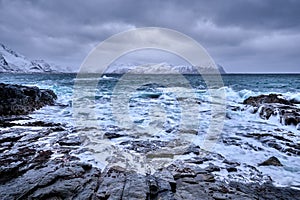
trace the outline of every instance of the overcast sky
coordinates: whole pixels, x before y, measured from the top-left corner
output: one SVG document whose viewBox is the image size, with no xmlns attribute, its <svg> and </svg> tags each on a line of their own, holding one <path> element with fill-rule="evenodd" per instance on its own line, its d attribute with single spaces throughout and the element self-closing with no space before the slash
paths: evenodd
<svg viewBox="0 0 300 200">
<path fill-rule="evenodd" d="M 78 68 L 89 52 L 100 42 L 112 35 L 130 29 L 151 26 L 169 28 L 179 31 L 195 39 L 204 47 L 217 63 L 221 64 L 227 72 L 300 72 L 300 0 L 250 0 L 212 1 L 198 0 L 190 1 L 126 0 L 43 0 L 37 1 L 21 0 L 0 0 L 0 42 L 32 59 L 42 59 L 62 65 Z M 172 62 L 172 57 L 164 56 L 166 62 Z M 147 57 L 140 53 L 136 56 L 139 59 Z M 155 56 L 148 56 L 150 61 L 155 62 Z"/>
</svg>

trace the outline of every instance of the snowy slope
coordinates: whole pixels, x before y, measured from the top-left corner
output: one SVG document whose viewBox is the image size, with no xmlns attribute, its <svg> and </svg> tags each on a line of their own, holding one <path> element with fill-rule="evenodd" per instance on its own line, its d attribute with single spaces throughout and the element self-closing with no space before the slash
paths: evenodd
<svg viewBox="0 0 300 200">
<path fill-rule="evenodd" d="M 74 69 L 67 67 L 61 67 L 54 64 L 50 64 L 43 60 L 31 60 L 20 54 L 10 49 L 4 45 L 0 43 L 0 73 L 62 73 L 75 73 Z M 196 74 L 198 73 L 195 67 L 187 65 L 173 65 L 166 63 L 161 63 L 157 64 L 146 64 L 142 65 L 134 64 L 115 64 L 110 66 L 106 71 L 106 73 L 124 74 L 130 71 L 136 74 L 167 74 L 171 73 L 192 74 Z M 211 67 L 207 66 L 208 67 L 202 67 L 203 71 L 200 73 L 212 73 L 214 72 Z M 218 65 L 219 70 L 221 74 L 226 73 L 222 66 Z"/>
<path fill-rule="evenodd" d="M 122 74 L 126 73 L 130 71 L 135 74 L 167 74 L 172 73 L 191 74 L 195 74 L 199 73 L 196 68 L 190 65 L 173 65 L 166 63 L 161 63 L 157 64 L 146 64 L 142 65 L 126 64 L 116 64 L 109 67 L 106 71 L 106 73 L 118 74 Z M 203 73 L 212 73 L 214 72 L 211 67 L 208 67 L 204 68 L 203 66 Z M 218 65 L 218 69 L 221 74 L 225 74 L 226 73 L 222 66 Z"/>
<path fill-rule="evenodd" d="M 49 64 L 43 60 L 30 60 L 24 56 L 14 51 L 2 44 L 0 44 L 0 72 L 9 73 L 49 73 L 60 72 L 56 69 L 52 69 L 54 68 Z"/>
</svg>

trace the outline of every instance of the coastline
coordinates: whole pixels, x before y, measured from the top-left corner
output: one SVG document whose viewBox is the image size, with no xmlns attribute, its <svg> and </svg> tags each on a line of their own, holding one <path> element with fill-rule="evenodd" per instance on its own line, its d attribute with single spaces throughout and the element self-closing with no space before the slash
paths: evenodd
<svg viewBox="0 0 300 200">
<path fill-rule="evenodd" d="M 25 115 L 8 117 L 1 125 L 0 142 L 1 169 L 0 192 L 1 199 L 30 198 L 44 198 L 55 197 L 59 199 L 73 198 L 82 199 L 158 199 L 230 199 L 295 199 L 300 196 L 300 190 L 286 187 L 277 187 L 272 184 L 272 180 L 260 173 L 254 168 L 249 165 L 244 168 L 257 175 L 253 183 L 249 183 L 221 180 L 216 173 L 225 170 L 230 174 L 240 173 L 239 166 L 243 164 L 228 160 L 219 154 L 208 152 L 203 156 L 201 148 L 197 146 L 190 146 L 185 153 L 193 156 L 180 161 L 176 161 L 170 165 L 151 174 L 145 175 L 130 171 L 118 166 L 109 167 L 102 169 L 97 168 L 88 162 L 84 162 L 72 152 L 81 151 L 85 138 L 71 135 L 78 130 L 64 124 L 39 121 L 34 121 Z M 143 149 L 142 152 L 149 152 L 152 148 L 151 143 L 131 143 Z M 51 140 L 50 145 L 42 142 L 46 138 Z M 214 160 L 223 163 L 219 166 L 212 163 Z M 112 139 L 118 136 L 108 137 Z"/>
</svg>

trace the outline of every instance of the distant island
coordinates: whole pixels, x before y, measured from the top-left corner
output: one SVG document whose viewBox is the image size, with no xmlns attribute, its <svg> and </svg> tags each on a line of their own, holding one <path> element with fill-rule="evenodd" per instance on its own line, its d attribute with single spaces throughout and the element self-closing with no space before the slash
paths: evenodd
<svg viewBox="0 0 300 200">
<path fill-rule="evenodd" d="M 174 65 L 167 63 L 154 63 L 152 64 L 140 64 L 142 65 L 134 64 L 115 64 L 111 66 L 107 69 L 105 73 L 112 74 L 124 74 L 130 72 L 134 74 L 168 74 L 173 73 L 188 74 L 211 73 L 215 73 L 214 69 L 211 67 L 201 67 L 202 71 L 200 72 L 198 71 L 196 67 L 189 65 Z M 218 69 L 221 74 L 226 74 L 225 70 L 224 69 L 221 65 L 217 65 Z"/>
</svg>

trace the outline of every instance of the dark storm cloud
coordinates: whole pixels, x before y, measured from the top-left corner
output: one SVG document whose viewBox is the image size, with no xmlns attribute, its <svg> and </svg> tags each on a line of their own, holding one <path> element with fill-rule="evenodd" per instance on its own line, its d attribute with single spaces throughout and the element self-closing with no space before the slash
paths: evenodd
<svg viewBox="0 0 300 200">
<path fill-rule="evenodd" d="M 101 0 L 89 0 L 85 1 L 75 0 L 64 1 L 54 0 L 48 1 L 44 0 L 36 1 L 30 1 L 0 0 L 0 42 L 1 42 L 31 58 L 42 58 L 57 63 L 78 67 L 84 58 L 92 48 L 100 42 L 113 34 L 137 27 L 156 26 L 174 29 L 190 36 L 204 46 L 217 62 L 225 66 L 227 71 L 236 72 L 300 72 L 300 58 L 299 54 L 300 50 L 300 12 L 298 12 L 300 1 L 294 0 L 269 0 L 199 1 L 167 1 Z"/>
</svg>

